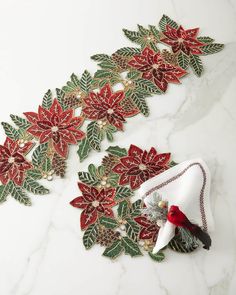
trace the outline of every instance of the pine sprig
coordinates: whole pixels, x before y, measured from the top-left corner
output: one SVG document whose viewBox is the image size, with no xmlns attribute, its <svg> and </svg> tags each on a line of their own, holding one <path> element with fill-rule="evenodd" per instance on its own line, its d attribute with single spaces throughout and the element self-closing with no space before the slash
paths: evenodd
<svg viewBox="0 0 236 295">
<path fill-rule="evenodd" d="M 89 123 L 89 124 L 87 128 L 87 137 L 89 144 L 91 148 L 97 151 L 99 151 L 101 150 L 100 143 L 101 142 L 100 133 L 98 125 L 96 121 Z"/>
<path fill-rule="evenodd" d="M 11 114 L 10 116 L 12 120 L 15 124 L 15 125 L 19 127 L 19 128 L 26 129 L 31 125 L 27 120 L 16 115 Z"/>
<path fill-rule="evenodd" d="M 48 109 L 51 107 L 52 103 L 52 93 L 50 89 L 45 93 L 45 94 L 43 98 L 42 107 Z"/>
<path fill-rule="evenodd" d="M 49 190 L 45 188 L 45 187 L 41 185 L 33 179 L 31 178 L 26 178 L 22 186 L 24 188 L 28 191 L 34 194 L 41 195 L 48 194 L 49 192 Z"/>
<path fill-rule="evenodd" d="M 31 202 L 29 198 L 26 194 L 24 190 L 23 191 L 22 187 L 15 185 L 12 181 L 11 183 L 11 187 L 9 189 L 10 192 L 13 197 L 14 198 L 19 202 L 27 206 L 31 206 Z"/>
<path fill-rule="evenodd" d="M 44 143 L 44 144 L 39 145 L 34 151 L 32 155 L 32 162 L 35 167 L 39 167 L 41 165 L 44 158 L 46 154 L 48 147 L 48 143 Z"/>
<path fill-rule="evenodd" d="M 80 86 L 82 90 L 83 91 L 87 93 L 91 90 L 90 89 L 92 82 L 92 77 L 90 73 L 86 70 L 85 70 L 82 75 L 80 82 Z"/>
<path fill-rule="evenodd" d="M 13 127 L 9 124 L 5 122 L 3 122 L 1 123 L 4 129 L 6 135 L 11 139 L 17 141 L 15 140 L 19 139 L 19 134 L 18 130 Z"/>
<path fill-rule="evenodd" d="M 86 249 L 90 249 L 96 242 L 96 239 L 98 235 L 98 226 L 95 222 L 95 224 L 89 226 L 87 230 L 85 232 L 83 238 L 83 243 Z"/>
</svg>

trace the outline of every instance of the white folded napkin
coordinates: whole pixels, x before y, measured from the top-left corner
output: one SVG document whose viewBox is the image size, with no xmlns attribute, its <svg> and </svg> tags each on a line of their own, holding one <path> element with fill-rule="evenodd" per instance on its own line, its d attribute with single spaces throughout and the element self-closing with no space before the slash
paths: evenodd
<svg viewBox="0 0 236 295">
<path fill-rule="evenodd" d="M 201 159 L 193 159 L 181 163 L 150 179 L 142 184 L 138 192 L 139 196 L 144 199 L 144 203 L 147 205 L 149 201 L 151 201 L 153 192 L 158 192 L 161 196 L 163 200 L 168 201 L 168 208 L 172 205 L 179 206 L 180 210 L 183 211 L 190 221 L 197 224 L 209 232 L 214 229 L 213 219 L 210 206 L 210 187 L 211 179 L 210 172 L 205 162 Z M 168 244 L 170 240 L 174 237 L 176 226 L 168 221 L 166 221 L 160 228 L 156 244 L 153 250 L 153 253 L 157 253 L 161 249 Z"/>
</svg>

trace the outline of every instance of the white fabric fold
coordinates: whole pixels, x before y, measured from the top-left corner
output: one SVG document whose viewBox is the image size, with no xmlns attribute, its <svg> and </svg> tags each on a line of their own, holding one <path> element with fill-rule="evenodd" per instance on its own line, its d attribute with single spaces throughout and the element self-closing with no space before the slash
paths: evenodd
<svg viewBox="0 0 236 295">
<path fill-rule="evenodd" d="M 158 238 L 155 246 L 152 252 L 154 253 L 154 254 L 158 252 L 169 243 L 169 242 L 175 235 L 175 230 L 176 226 L 171 223 L 167 220 L 165 224 L 160 229 L 158 234 Z"/>
<path fill-rule="evenodd" d="M 189 220 L 210 231 L 214 228 L 210 204 L 210 189 L 211 177 L 210 172 L 205 162 L 202 159 L 198 158 L 183 162 L 150 179 L 142 184 L 138 192 L 139 198 L 144 198 L 144 202 L 148 202 L 148 198 L 151 198 L 153 192 L 157 192 L 161 195 L 162 199 L 168 201 L 168 206 L 175 205 L 179 206 L 180 210 L 187 216 Z M 175 226 L 168 221 L 159 230 L 157 241 L 152 253 L 156 253 L 161 249 L 168 244 L 171 239 L 173 238 L 175 230 Z"/>
</svg>

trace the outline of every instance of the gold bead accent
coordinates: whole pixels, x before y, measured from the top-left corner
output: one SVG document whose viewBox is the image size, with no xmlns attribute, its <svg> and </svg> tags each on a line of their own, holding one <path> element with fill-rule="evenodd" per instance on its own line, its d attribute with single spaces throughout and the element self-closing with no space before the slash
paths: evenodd
<svg viewBox="0 0 236 295">
<path fill-rule="evenodd" d="M 51 181 L 53 179 L 52 175 L 48 175 L 47 178 L 48 181 Z"/>
<path fill-rule="evenodd" d="M 162 200 L 163 201 L 159 201 L 158 203 L 158 207 L 163 208 L 165 208 L 167 206 L 167 202 Z"/>
</svg>

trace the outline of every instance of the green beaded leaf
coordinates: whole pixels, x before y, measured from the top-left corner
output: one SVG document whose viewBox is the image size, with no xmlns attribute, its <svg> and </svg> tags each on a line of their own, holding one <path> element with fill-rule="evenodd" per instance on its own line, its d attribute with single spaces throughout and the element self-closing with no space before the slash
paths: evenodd
<svg viewBox="0 0 236 295">
<path fill-rule="evenodd" d="M 6 201 L 7 193 L 6 195 L 5 187 L 7 186 L 3 185 L 0 185 L 0 203 L 1 203 L 5 201 Z"/>
<path fill-rule="evenodd" d="M 99 220 L 100 224 L 104 226 L 109 229 L 113 229 L 117 227 L 118 225 L 117 221 L 115 219 L 103 216 L 103 218 L 102 216 Z"/>
<path fill-rule="evenodd" d="M 123 218 L 128 215 L 129 211 L 129 208 L 128 203 L 125 199 L 124 201 L 120 202 L 118 206 L 117 212 L 119 217 L 122 218 Z"/>
<path fill-rule="evenodd" d="M 160 262 L 164 260 L 165 256 L 163 252 L 159 252 L 155 254 L 151 253 L 153 252 L 148 252 L 148 253 L 150 257 L 151 258 L 153 258 L 151 259 L 157 262 Z"/>
<path fill-rule="evenodd" d="M 112 72 L 105 70 L 97 70 L 95 73 L 94 78 L 100 78 L 98 79 L 103 78 L 111 78 L 112 76 Z"/>
<path fill-rule="evenodd" d="M 102 166 L 98 166 L 97 171 L 98 175 L 99 173 L 100 178 L 104 175 L 105 171 L 105 170 L 104 166 L 100 165 Z"/>
<path fill-rule="evenodd" d="M 157 26 L 149 25 L 149 28 L 153 36 L 154 36 L 158 41 L 160 37 L 160 33 L 156 27 Z"/>
<path fill-rule="evenodd" d="M 139 32 L 127 30 L 128 29 L 123 29 L 123 31 L 126 37 L 133 42 L 137 43 L 138 44 L 140 43 L 140 39 L 142 35 Z"/>
<path fill-rule="evenodd" d="M 33 179 L 29 177 L 27 177 L 24 181 L 22 187 L 26 189 L 28 191 L 34 194 L 41 195 L 48 194 L 49 192 L 49 190 L 43 186 L 41 185 Z"/>
<path fill-rule="evenodd" d="M 12 186 L 11 182 L 9 182 L 5 185 L 0 185 L 0 203 L 2 203 L 6 201 L 6 199 L 10 192 L 10 190 Z"/>
<path fill-rule="evenodd" d="M 63 89 L 56 88 L 57 99 L 63 110 L 67 109 L 66 108 L 66 106 L 65 106 L 63 101 L 65 97 L 65 91 L 61 90 Z"/>
<path fill-rule="evenodd" d="M 109 179 L 107 180 L 109 180 L 109 184 L 114 187 L 116 187 L 118 185 L 119 175 L 114 173 L 110 173 L 109 175 Z"/>
<path fill-rule="evenodd" d="M 100 61 L 98 62 L 107 61 L 111 59 L 111 57 L 109 55 L 105 54 L 97 54 L 92 56 L 91 55 L 91 59 L 95 61 Z"/>
<path fill-rule="evenodd" d="M 165 31 L 166 30 L 166 26 L 167 24 L 176 29 L 178 28 L 178 24 L 166 15 L 163 15 L 159 23 L 159 28 L 160 26 L 161 31 Z"/>
<path fill-rule="evenodd" d="M 89 173 L 87 172 L 78 172 L 79 179 L 84 183 L 91 186 L 99 184 L 98 183 L 98 179 L 97 179 Z"/>
<path fill-rule="evenodd" d="M 52 166 L 51 159 L 49 157 L 45 157 L 42 162 L 42 170 L 45 172 L 49 172 L 51 170 Z"/>
<path fill-rule="evenodd" d="M 99 134 L 100 132 L 98 125 L 99 124 L 95 121 L 90 123 L 89 123 L 87 127 L 87 136 L 89 144 L 91 148 L 97 151 L 100 151 L 101 149 L 100 145 L 101 139 Z"/>
<path fill-rule="evenodd" d="M 157 44 L 160 38 L 158 29 L 155 26 L 151 25 L 150 24 L 148 29 L 143 27 L 142 25 L 138 25 L 138 32 L 134 31 L 130 31 L 125 29 L 123 30 L 125 34 L 131 41 L 140 45 L 142 50 L 146 47 L 150 47 L 152 49 L 156 52 L 160 51 L 159 50 L 159 47 L 158 49 Z"/>
<path fill-rule="evenodd" d="M 32 162 L 35 167 L 39 167 L 42 163 L 46 154 L 48 147 L 48 143 L 43 143 L 45 144 L 40 144 L 34 151 L 32 155 Z"/>
<path fill-rule="evenodd" d="M 154 52 L 159 52 L 160 50 L 159 49 L 154 42 L 150 42 L 149 44 L 151 48 Z"/>
<path fill-rule="evenodd" d="M 107 60 L 105 61 L 104 61 L 98 64 L 102 69 L 109 70 L 115 70 L 117 66 L 116 65 L 112 60 Z"/>
<path fill-rule="evenodd" d="M 80 142 L 79 147 L 79 148 L 77 152 L 77 153 L 79 157 L 81 163 L 85 158 L 87 158 L 88 155 L 91 150 L 91 149 L 88 138 L 86 137 Z"/>
<path fill-rule="evenodd" d="M 122 246 L 123 246 L 125 250 L 125 254 L 130 255 L 132 257 L 138 256 L 142 256 L 142 254 L 138 246 L 138 244 L 133 241 L 129 238 L 127 237 L 123 237 L 122 240 Z"/>
<path fill-rule="evenodd" d="M 82 75 L 80 82 L 80 86 L 82 90 L 83 91 L 87 93 L 91 90 L 90 89 L 92 82 L 92 77 L 90 73 L 86 70 L 85 70 Z"/>
<path fill-rule="evenodd" d="M 173 167 L 177 165 L 178 165 L 178 163 L 172 160 L 169 164 L 169 167 Z"/>
<path fill-rule="evenodd" d="M 127 155 L 127 152 L 125 148 L 121 148 L 118 146 L 111 146 L 107 149 L 106 150 L 108 153 L 118 157 L 123 157 Z"/>
<path fill-rule="evenodd" d="M 45 93 L 45 94 L 43 98 L 42 107 L 46 109 L 49 109 L 51 107 L 52 103 L 52 93 L 50 89 Z"/>
<path fill-rule="evenodd" d="M 133 92 L 131 96 L 132 100 L 133 101 L 135 105 L 143 115 L 147 117 L 149 114 L 149 109 L 146 101 L 144 97 L 142 97 L 142 95 L 138 92 Z"/>
<path fill-rule="evenodd" d="M 112 142 L 113 140 L 113 132 L 114 134 L 117 130 L 114 126 L 110 125 L 107 125 L 104 131 L 105 131 L 107 139 L 108 139 L 108 141 Z"/>
<path fill-rule="evenodd" d="M 38 180 L 42 178 L 42 172 L 40 170 L 36 169 L 31 169 L 27 171 L 27 176 L 36 180 Z"/>
<path fill-rule="evenodd" d="M 199 56 L 195 55 L 190 55 L 190 65 L 193 70 L 193 71 L 196 75 L 196 76 L 200 77 L 202 75 L 203 71 L 203 65 L 201 60 Z"/>
<path fill-rule="evenodd" d="M 115 52 L 116 53 L 122 56 L 131 57 L 137 54 L 140 54 L 141 51 L 140 48 L 124 47 L 120 49 Z"/>
<path fill-rule="evenodd" d="M 131 217 L 135 217 L 140 215 L 141 214 L 142 204 L 142 200 L 140 199 L 138 200 L 137 200 L 133 203 L 132 204 L 130 213 Z"/>
<path fill-rule="evenodd" d="M 126 218 L 126 222 L 125 225 L 127 236 L 136 242 L 137 240 L 138 235 L 139 231 L 139 229 L 140 229 L 138 225 L 134 220 L 130 218 Z"/>
<path fill-rule="evenodd" d="M 66 86 L 64 86 L 63 85 L 62 90 L 67 93 L 72 93 L 70 92 L 74 93 L 80 89 L 80 82 L 77 76 L 73 72 L 72 75 L 70 77 L 70 81 L 67 81 Z"/>
<path fill-rule="evenodd" d="M 116 240 L 112 245 L 107 247 L 103 253 L 102 255 L 110 258 L 113 259 L 117 258 L 123 251 L 124 249 L 122 244 L 123 244 L 121 240 Z"/>
<path fill-rule="evenodd" d="M 73 85 L 75 88 L 75 89 L 79 87 L 80 86 L 80 82 L 77 75 L 73 73 L 72 74 L 70 78 L 71 78 L 71 81 Z"/>
<path fill-rule="evenodd" d="M 188 68 L 190 60 L 189 56 L 184 53 L 181 50 L 178 55 L 178 65 L 182 68 L 186 70 Z"/>
<path fill-rule="evenodd" d="M 84 233 L 83 238 L 83 243 L 86 249 L 90 249 L 96 242 L 96 241 L 98 234 L 98 226 L 95 222 L 95 224 L 90 225 L 86 230 Z"/>
<path fill-rule="evenodd" d="M 141 25 L 138 24 L 137 27 L 138 25 L 138 29 L 142 37 L 143 36 L 147 36 L 149 34 L 149 30 L 145 28 Z"/>
<path fill-rule="evenodd" d="M 204 55 L 212 54 L 217 53 L 223 49 L 224 47 L 224 45 L 223 44 L 213 43 L 214 44 L 209 44 L 205 46 L 203 46 L 201 47 L 201 51 L 202 51 Z"/>
<path fill-rule="evenodd" d="M 5 122 L 3 122 L 1 123 L 4 129 L 5 133 L 10 139 L 15 140 L 19 139 L 19 134 L 18 130 L 13 127 L 9 124 Z"/>
<path fill-rule="evenodd" d="M 162 93 L 160 89 L 153 83 L 151 81 L 140 78 L 140 79 L 135 80 L 136 85 L 142 89 L 146 91 L 150 94 L 160 94 Z"/>
<path fill-rule="evenodd" d="M 113 142 L 114 137 L 113 139 L 113 133 L 111 131 L 107 130 L 106 129 L 106 133 L 107 139 L 108 141 Z"/>
<path fill-rule="evenodd" d="M 118 186 L 116 189 L 116 193 L 115 200 L 121 200 L 127 198 L 128 198 L 134 195 L 133 191 L 129 188 L 128 187 Z"/>
<path fill-rule="evenodd" d="M 31 125 L 27 120 L 16 115 L 11 114 L 10 116 L 12 120 L 19 128 L 26 129 Z"/>
<path fill-rule="evenodd" d="M 131 71 L 127 73 L 127 78 L 133 80 L 135 80 L 140 77 L 140 73 L 137 71 Z"/>
<path fill-rule="evenodd" d="M 210 43 L 214 42 L 214 39 L 211 38 L 207 36 L 200 36 L 202 37 L 197 37 L 197 40 L 201 42 L 206 44 L 210 44 Z"/>
<path fill-rule="evenodd" d="M 26 205 L 27 206 L 31 206 L 31 202 L 29 198 L 23 190 L 22 187 L 15 185 L 11 180 L 9 183 L 9 191 L 13 197 L 14 198 L 19 202 L 22 204 Z"/>
<path fill-rule="evenodd" d="M 97 170 L 95 165 L 93 164 L 89 164 L 88 169 L 88 171 L 93 178 L 96 179 L 97 177 Z"/>
</svg>

